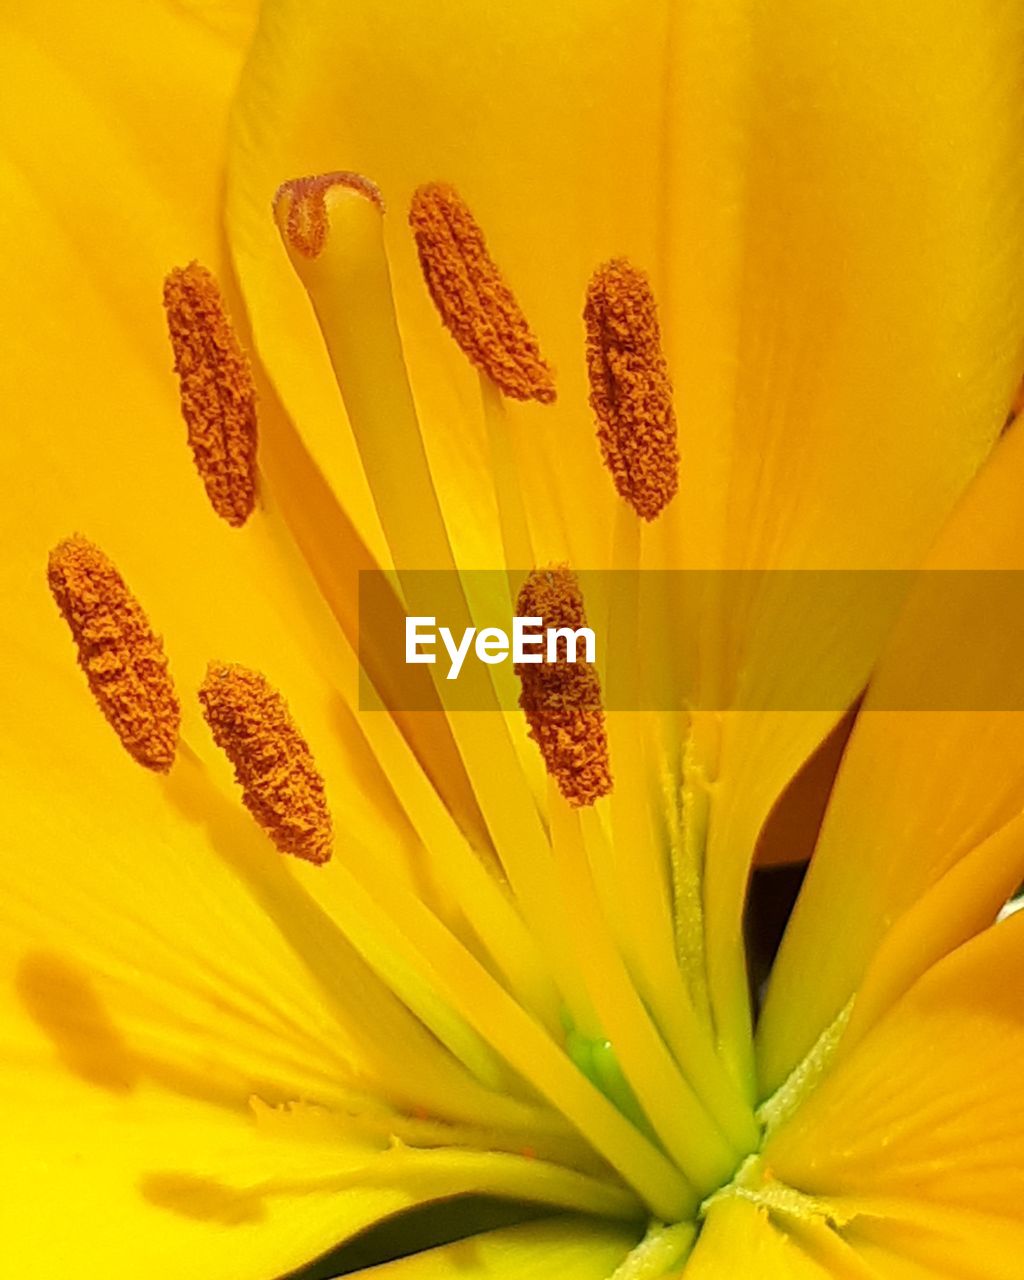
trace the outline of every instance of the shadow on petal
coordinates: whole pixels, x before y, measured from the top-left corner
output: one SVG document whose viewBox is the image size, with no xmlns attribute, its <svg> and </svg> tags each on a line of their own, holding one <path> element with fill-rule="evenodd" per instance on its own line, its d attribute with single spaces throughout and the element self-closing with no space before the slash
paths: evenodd
<svg viewBox="0 0 1024 1280">
<path fill-rule="evenodd" d="M 178 1172 L 151 1172 L 140 1178 L 139 1188 L 144 1198 L 155 1206 L 172 1211 L 188 1218 L 228 1226 L 237 1226 L 262 1221 L 266 1216 L 266 1208 L 260 1195 L 249 1191 L 239 1191 L 213 1179 Z"/>
<path fill-rule="evenodd" d="M 126 1045 L 98 996 L 88 976 L 59 955 L 40 951 L 27 954 L 20 963 L 16 978 L 16 989 L 28 1014 L 51 1041 L 62 1064 L 79 1078 L 116 1094 L 127 1094 L 138 1086 L 142 1064 Z"/>
</svg>

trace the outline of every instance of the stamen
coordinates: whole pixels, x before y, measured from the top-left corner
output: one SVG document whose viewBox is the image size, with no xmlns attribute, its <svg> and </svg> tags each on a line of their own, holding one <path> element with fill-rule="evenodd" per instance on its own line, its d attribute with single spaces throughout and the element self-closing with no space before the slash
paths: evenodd
<svg viewBox="0 0 1024 1280">
<path fill-rule="evenodd" d="M 671 383 L 662 349 L 655 301 L 648 278 L 626 259 L 615 259 L 598 268 L 589 283 L 584 313 L 591 406 L 597 418 L 597 433 L 605 463 L 612 475 L 617 491 L 648 522 L 658 516 L 677 492 L 679 459 Z"/>
<path fill-rule="evenodd" d="M 79 535 L 59 543 L 50 553 L 48 568 L 49 587 L 77 645 L 79 662 L 98 705 L 131 757 L 145 767 L 165 773 L 174 762 L 180 719 L 180 708 L 169 672 L 161 641 L 152 631 L 146 615 L 113 564 L 98 547 Z"/>
<path fill-rule="evenodd" d="M 242 788 L 244 804 L 280 850 L 316 864 L 324 864 L 331 857 L 332 827 L 322 779 L 308 744 L 294 724 L 284 698 L 259 673 L 237 665 L 211 664 L 198 696 L 215 741 L 234 766 L 236 779 Z"/>
<path fill-rule="evenodd" d="M 530 736 L 538 744 L 549 774 L 555 779 L 562 795 L 574 807 L 589 805 L 611 792 L 612 784 L 599 677 L 593 664 L 583 661 L 571 662 L 561 659 L 555 663 L 515 664 L 522 685 L 519 703 L 527 718 Z M 541 617 L 543 627 L 567 627 L 574 630 L 587 625 L 583 599 L 576 576 L 565 566 L 531 573 L 519 592 L 516 612 L 519 617 Z"/>
<path fill-rule="evenodd" d="M 434 182 L 418 188 L 412 199 L 409 218 L 426 284 L 443 323 L 470 361 L 488 375 L 507 396 L 522 400 L 553 402 L 557 396 L 551 371 L 540 355 L 539 344 L 516 300 L 488 252 L 482 230 L 454 187 Z"/>
<path fill-rule="evenodd" d="M 317 258 L 326 244 L 329 227 L 326 198 L 330 189 L 341 186 L 357 192 L 372 201 L 382 214 L 385 208 L 384 200 L 378 187 L 363 175 L 348 171 L 335 171 L 329 173 L 289 180 L 283 183 L 276 192 L 273 203 L 276 215 L 285 210 L 281 228 L 292 248 L 307 258 Z"/>
<path fill-rule="evenodd" d="M 235 528 L 243 525 L 254 509 L 256 496 L 257 419 L 254 390 L 249 363 L 231 324 L 219 286 L 211 273 L 195 261 L 188 266 L 170 271 L 164 282 L 163 299 L 180 388 L 181 407 L 195 464 L 215 512 Z"/>
</svg>

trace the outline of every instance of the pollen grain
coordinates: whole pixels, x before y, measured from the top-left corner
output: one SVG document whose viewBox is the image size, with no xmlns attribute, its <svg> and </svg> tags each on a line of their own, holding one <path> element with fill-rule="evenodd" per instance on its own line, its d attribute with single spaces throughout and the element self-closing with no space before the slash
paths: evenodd
<svg viewBox="0 0 1024 1280">
<path fill-rule="evenodd" d="M 511 398 L 551 403 L 557 398 L 552 372 L 542 357 L 538 343 L 516 299 L 488 251 L 482 229 L 457 191 L 448 184 L 432 183 L 420 187 L 412 197 L 409 219 L 425 281 L 442 321 L 469 360 Z"/>
<path fill-rule="evenodd" d="M 139 764 L 158 772 L 168 772 L 175 758 L 180 722 L 180 710 L 160 638 L 154 634 L 145 613 L 108 557 L 90 541 L 77 535 L 61 542 L 49 553 L 48 580 L 51 591 L 77 645 L 78 659 L 99 707 L 129 753 Z"/>
<path fill-rule="evenodd" d="M 278 187 L 273 204 L 275 213 L 280 219 L 282 230 L 292 248 L 306 258 L 316 259 L 326 246 L 329 227 L 326 194 L 334 187 L 343 186 L 364 196 L 384 212 L 384 200 L 378 187 L 363 175 L 349 171 L 335 171 L 324 174 L 289 180 Z M 285 205 L 281 218 L 283 201 Z"/>
<path fill-rule="evenodd" d="M 331 857 L 332 827 L 323 781 L 306 740 L 295 725 L 285 701 L 260 673 L 235 664 L 211 663 L 198 696 L 215 741 L 232 763 L 246 806 L 280 851 L 320 865 Z"/>
<path fill-rule="evenodd" d="M 555 779 L 561 793 L 573 808 L 590 805 L 613 789 L 599 676 L 593 664 L 584 661 L 570 662 L 562 659 L 553 663 L 516 663 L 515 670 L 521 681 L 520 706 L 527 719 L 530 737 L 537 743 L 549 774 Z M 584 602 L 577 578 L 566 566 L 533 571 L 519 591 L 516 612 L 519 617 L 539 617 L 543 628 L 570 628 L 574 630 L 587 625 Z"/>
<path fill-rule="evenodd" d="M 616 259 L 603 264 L 590 279 L 584 312 L 591 407 L 595 413 L 600 450 L 620 496 L 645 520 L 654 520 L 674 497 L 678 487 L 679 453 L 671 384 L 662 348 L 654 294 L 646 275 L 625 259 Z"/>
<path fill-rule="evenodd" d="M 242 526 L 254 510 L 257 488 L 257 425 L 256 398 L 249 363 L 233 327 L 216 279 L 205 267 L 195 262 L 171 271 L 164 281 L 163 300 L 180 392 L 180 402 L 194 461 L 214 511 L 234 527 Z"/>
</svg>

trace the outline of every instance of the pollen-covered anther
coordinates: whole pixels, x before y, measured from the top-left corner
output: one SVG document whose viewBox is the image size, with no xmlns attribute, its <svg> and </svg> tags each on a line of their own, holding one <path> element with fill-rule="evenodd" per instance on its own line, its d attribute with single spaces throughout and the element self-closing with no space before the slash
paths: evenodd
<svg viewBox="0 0 1024 1280">
<path fill-rule="evenodd" d="M 256 399 L 250 366 L 233 327 L 217 281 L 205 267 L 195 262 L 169 272 L 163 286 L 163 299 L 174 360 L 174 368 L 179 378 L 181 407 L 195 464 L 214 511 L 234 527 L 242 526 L 254 509 L 257 489 L 257 422 Z"/>
<path fill-rule="evenodd" d="M 589 805 L 612 791 L 612 781 L 599 676 L 592 663 L 582 660 L 569 662 L 563 649 L 555 663 L 516 663 L 515 670 L 521 681 L 520 706 L 527 719 L 530 737 L 537 743 L 549 774 L 555 779 L 561 793 L 573 808 Z M 586 626 L 584 602 L 577 578 L 566 566 L 532 571 L 517 596 L 517 616 L 540 618 L 542 628 L 565 628 L 574 631 Z"/>
<path fill-rule="evenodd" d="M 180 709 L 160 639 L 153 632 L 144 611 L 113 564 L 98 547 L 79 535 L 58 543 L 49 556 L 47 582 L 77 645 L 79 662 L 98 705 L 131 757 L 147 768 L 166 773 L 174 762 L 180 723 Z"/>
<path fill-rule="evenodd" d="M 260 673 L 235 664 L 212 663 L 198 695 L 215 741 L 234 766 L 236 780 L 242 788 L 244 804 L 281 851 L 316 864 L 325 863 L 331 857 L 332 827 L 323 781 L 309 746 L 293 721 L 285 700 Z"/>
<path fill-rule="evenodd" d="M 341 187 L 353 191 L 369 200 L 384 213 L 384 200 L 378 187 L 363 175 L 349 171 L 336 171 L 328 173 L 288 180 L 278 188 L 273 201 L 274 213 L 282 232 L 291 248 L 304 257 L 315 260 L 326 246 L 329 231 L 328 194 L 333 188 Z"/>
<path fill-rule="evenodd" d="M 433 183 L 421 187 L 413 194 L 409 218 L 426 284 L 443 323 L 469 360 L 482 371 L 510 398 L 551 403 L 557 398 L 552 372 L 541 356 L 539 345 L 516 299 L 488 251 L 483 232 L 457 191 L 447 184 Z"/>
<path fill-rule="evenodd" d="M 672 499 L 678 488 L 679 453 L 671 384 L 662 348 L 655 300 L 647 276 L 625 259 L 615 259 L 599 267 L 589 282 L 584 313 L 591 406 L 597 419 L 597 434 L 605 464 L 611 473 L 618 492 L 644 520 L 654 520 Z"/>
</svg>

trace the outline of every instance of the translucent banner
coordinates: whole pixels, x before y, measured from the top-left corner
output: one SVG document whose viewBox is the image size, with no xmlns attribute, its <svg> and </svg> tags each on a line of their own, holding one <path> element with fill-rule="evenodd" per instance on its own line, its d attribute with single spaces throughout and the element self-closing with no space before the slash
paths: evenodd
<svg viewBox="0 0 1024 1280">
<path fill-rule="evenodd" d="M 863 691 L 899 620 L 902 657 L 896 677 L 890 672 L 873 705 L 890 710 L 1024 710 L 1024 571 L 572 571 L 586 612 L 572 627 L 520 610 L 522 590 L 532 570 L 364 572 L 360 574 L 360 705 L 363 710 L 464 711 L 516 708 L 523 663 L 589 662 L 598 674 L 605 710 L 726 710 L 842 711 Z M 906 659 L 908 646 L 920 645 L 921 662 Z"/>
</svg>

